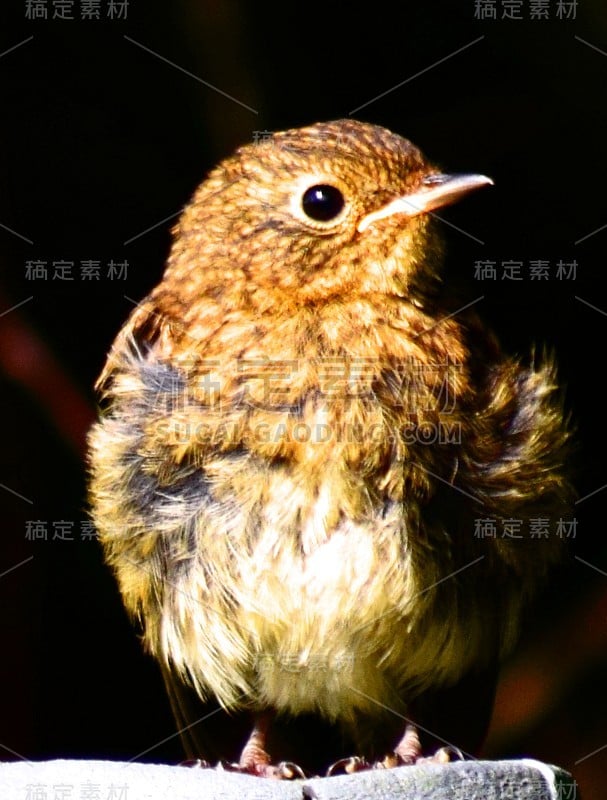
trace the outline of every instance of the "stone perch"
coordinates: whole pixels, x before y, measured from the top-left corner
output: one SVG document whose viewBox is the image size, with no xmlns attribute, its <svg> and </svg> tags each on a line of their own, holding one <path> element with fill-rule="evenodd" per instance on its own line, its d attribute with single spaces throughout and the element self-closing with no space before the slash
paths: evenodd
<svg viewBox="0 0 607 800">
<path fill-rule="evenodd" d="M 444 765 L 428 764 L 362 772 L 350 775 L 291 781 L 278 781 L 212 769 L 202 769 L 153 764 L 103 761 L 67 760 L 4 763 L 0 765 L 0 799 L 5 800 L 117 800 L 581 800 L 573 777 L 559 768 L 530 759 L 506 761 L 461 761 Z"/>
</svg>

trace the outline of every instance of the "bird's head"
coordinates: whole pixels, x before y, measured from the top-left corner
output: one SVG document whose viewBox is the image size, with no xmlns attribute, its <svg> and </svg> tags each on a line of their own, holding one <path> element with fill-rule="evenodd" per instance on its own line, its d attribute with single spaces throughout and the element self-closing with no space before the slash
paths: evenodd
<svg viewBox="0 0 607 800">
<path fill-rule="evenodd" d="M 175 229 L 176 235 L 165 279 L 177 281 L 193 302 L 201 294 L 216 296 L 229 288 L 262 310 L 283 303 L 309 305 L 345 295 L 388 294 L 406 297 L 414 281 L 425 274 L 430 279 L 440 258 L 437 243 L 428 223 L 431 211 L 452 202 L 470 190 L 492 182 L 483 175 L 446 175 L 431 165 L 413 143 L 381 127 L 352 120 L 340 120 L 274 134 L 260 142 L 242 147 L 213 170 L 197 191 Z"/>
</svg>

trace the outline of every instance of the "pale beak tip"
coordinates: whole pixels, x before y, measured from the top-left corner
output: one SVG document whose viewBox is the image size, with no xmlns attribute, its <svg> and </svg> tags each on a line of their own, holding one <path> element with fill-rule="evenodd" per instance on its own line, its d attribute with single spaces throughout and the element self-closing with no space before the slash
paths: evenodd
<svg viewBox="0 0 607 800">
<path fill-rule="evenodd" d="M 422 181 L 421 188 L 414 192 L 396 198 L 377 210 L 371 212 L 362 218 L 357 227 L 358 231 L 362 232 L 373 223 L 396 214 L 400 214 L 406 217 L 411 217 L 430 212 L 437 208 L 448 205 L 458 200 L 467 193 L 484 186 L 494 186 L 494 181 L 487 176 L 480 174 L 461 174 L 451 175 L 436 172 L 427 175 Z"/>
</svg>

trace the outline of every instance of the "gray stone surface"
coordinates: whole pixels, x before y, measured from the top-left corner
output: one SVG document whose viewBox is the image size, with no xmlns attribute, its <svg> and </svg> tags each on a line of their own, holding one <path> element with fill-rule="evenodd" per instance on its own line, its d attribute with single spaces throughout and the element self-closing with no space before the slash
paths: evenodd
<svg viewBox="0 0 607 800">
<path fill-rule="evenodd" d="M 388 770 L 376 770 L 349 775 L 293 781 L 275 781 L 211 769 L 199 769 L 156 764 L 63 760 L 43 762 L 17 762 L 0 764 L 0 800 L 141 800 L 323 800 L 580 800 L 574 781 L 567 773 L 537 761 L 527 759 L 515 761 L 470 761 L 439 765 L 425 764 Z"/>
</svg>

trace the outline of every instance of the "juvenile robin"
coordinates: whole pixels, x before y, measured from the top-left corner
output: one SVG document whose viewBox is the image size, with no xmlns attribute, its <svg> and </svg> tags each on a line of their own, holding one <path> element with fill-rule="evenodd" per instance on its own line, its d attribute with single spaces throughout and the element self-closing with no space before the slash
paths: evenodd
<svg viewBox="0 0 607 800">
<path fill-rule="evenodd" d="M 525 362 L 504 354 L 472 310 L 461 310 L 440 282 L 442 254 L 431 212 L 492 181 L 481 175 L 447 175 L 429 163 L 413 144 L 385 129 L 350 119 L 282 132 L 238 150 L 210 173 L 182 214 L 162 282 L 136 307 L 115 341 L 98 384 L 106 409 L 90 434 L 91 511 L 128 612 L 141 626 L 145 646 L 161 663 L 175 712 L 192 757 L 223 760 L 256 775 L 291 777 L 301 768 L 312 772 L 411 763 L 444 744 L 475 753 L 488 723 L 498 662 L 513 644 L 524 603 L 559 554 L 559 538 L 531 538 L 529 520 L 562 514 L 571 495 L 564 468 L 569 436 L 551 358 L 534 356 Z"/>
</svg>

